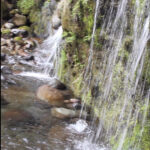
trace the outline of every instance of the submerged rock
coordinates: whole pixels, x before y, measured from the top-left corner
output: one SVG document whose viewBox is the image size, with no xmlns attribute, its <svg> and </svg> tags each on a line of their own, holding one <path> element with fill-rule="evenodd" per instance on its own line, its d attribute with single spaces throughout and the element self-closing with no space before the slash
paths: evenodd
<svg viewBox="0 0 150 150">
<path fill-rule="evenodd" d="M 5 105 L 10 104 L 6 101 L 8 100 L 4 100 L 6 99 L 1 95 L 1 105 Z"/>
<path fill-rule="evenodd" d="M 77 118 L 80 116 L 82 118 L 87 118 L 85 117 L 89 118 L 89 114 L 85 111 L 82 111 L 82 114 L 79 113 L 81 113 L 80 110 L 73 110 L 61 107 L 57 108 L 59 107 L 54 107 L 56 108 L 52 108 L 51 111 L 51 115 L 57 118 L 62 119 Z"/>
<path fill-rule="evenodd" d="M 75 145 L 75 141 L 80 141 L 86 137 L 86 132 L 80 132 L 82 133 L 77 132 L 72 129 L 70 129 L 65 125 L 56 125 L 52 127 L 49 132 L 48 135 L 49 142 L 50 144 L 53 148 L 54 149 L 60 150 L 64 150 L 71 149 L 69 150 L 76 149 L 74 146 Z"/>
<path fill-rule="evenodd" d="M 52 116 L 56 117 L 60 119 L 64 119 L 78 117 L 79 115 L 79 113 L 74 110 L 63 108 L 52 108 L 51 111 Z"/>
<path fill-rule="evenodd" d="M 35 120 L 32 115 L 28 112 L 23 110 L 17 109 L 11 109 L 13 110 L 9 110 L 7 111 L 2 114 L 2 119 L 7 122 L 8 122 L 9 125 L 19 125 L 23 123 L 24 124 L 31 124 L 35 122 Z"/>
</svg>

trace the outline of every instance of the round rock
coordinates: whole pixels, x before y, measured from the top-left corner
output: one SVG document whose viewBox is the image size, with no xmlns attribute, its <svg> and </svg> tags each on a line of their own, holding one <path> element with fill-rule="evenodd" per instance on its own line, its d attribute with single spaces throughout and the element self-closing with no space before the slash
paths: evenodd
<svg viewBox="0 0 150 150">
<path fill-rule="evenodd" d="M 13 17 L 13 22 L 16 26 L 20 26 L 25 25 L 27 21 L 26 16 L 18 14 L 15 14 L 14 19 Z"/>
<path fill-rule="evenodd" d="M 53 116 L 60 119 L 64 119 L 77 117 L 79 115 L 78 112 L 77 112 L 74 110 L 64 108 L 60 107 L 62 108 L 52 108 L 51 111 L 52 116 Z"/>
<path fill-rule="evenodd" d="M 12 29 L 14 26 L 14 24 L 12 23 L 6 23 L 5 22 L 4 27 L 8 29 Z"/>
</svg>

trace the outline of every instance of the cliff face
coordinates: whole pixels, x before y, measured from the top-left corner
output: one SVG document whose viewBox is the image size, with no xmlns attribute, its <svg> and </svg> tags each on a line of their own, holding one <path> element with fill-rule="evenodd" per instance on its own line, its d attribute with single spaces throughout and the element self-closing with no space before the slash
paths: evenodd
<svg viewBox="0 0 150 150">
<path fill-rule="evenodd" d="M 100 121 L 104 124 L 108 135 L 112 137 L 110 139 L 115 150 L 118 147 L 124 147 L 124 149 L 128 149 L 135 144 L 137 148 L 147 149 L 149 145 L 147 142 L 147 137 L 149 130 L 148 126 L 149 118 L 149 104 L 150 70 L 150 61 L 149 63 L 150 56 L 148 35 L 149 31 L 148 27 L 149 17 L 147 9 L 149 6 L 149 2 L 145 3 L 140 1 L 123 1 L 110 3 L 110 1 L 101 1 L 98 5 L 98 2 L 81 0 L 70 1 L 65 0 L 63 10 L 61 15 L 65 41 L 66 41 L 61 54 L 61 63 L 62 65 L 59 72 L 59 75 L 63 81 L 70 84 L 77 95 L 81 96 L 84 101 L 92 107 L 96 115 L 100 117 Z M 141 129 L 143 132 L 144 137 L 140 137 Z M 141 144 L 137 145 L 139 136 L 140 138 Z M 122 137 L 124 142 L 120 144 Z"/>
</svg>

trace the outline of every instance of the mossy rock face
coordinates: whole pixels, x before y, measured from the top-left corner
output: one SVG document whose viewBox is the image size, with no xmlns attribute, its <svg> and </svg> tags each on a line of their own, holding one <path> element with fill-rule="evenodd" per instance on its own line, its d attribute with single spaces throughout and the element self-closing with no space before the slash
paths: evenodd
<svg viewBox="0 0 150 150">
<path fill-rule="evenodd" d="M 84 0 L 80 0 L 72 1 L 64 0 L 64 3 L 62 5 L 62 12 L 61 16 L 62 20 L 62 25 L 64 30 L 67 31 L 74 33 L 78 36 L 76 37 L 83 37 L 87 34 L 91 34 L 91 32 L 93 24 L 93 18 L 94 2 L 88 1 L 87 4 Z"/>
<path fill-rule="evenodd" d="M 30 10 L 32 10 L 35 4 L 35 1 L 33 0 L 19 0 L 17 3 L 17 5 L 20 10 L 23 14 L 29 14 Z"/>
<path fill-rule="evenodd" d="M 58 7 L 60 8 L 58 12 L 60 15 L 62 22 L 62 26 L 64 31 L 63 36 L 64 40 L 65 38 L 66 44 L 64 47 L 63 54 L 64 52 L 63 56 L 66 56 L 64 62 L 62 59 L 63 65 L 62 63 L 63 69 L 61 68 L 63 71 L 60 76 L 63 81 L 67 83 L 68 82 L 72 83 L 72 85 L 71 85 L 75 92 L 78 96 L 81 94 L 81 90 L 83 78 L 83 74 L 82 74 L 85 68 L 88 58 L 88 54 L 90 46 L 90 42 L 93 28 L 94 18 L 94 13 L 95 3 L 94 1 L 86 0 L 76 0 L 74 1 L 65 0 L 61 1 L 61 5 Z"/>
<path fill-rule="evenodd" d="M 30 31 L 36 35 L 39 35 L 41 31 L 38 30 L 40 30 L 39 28 L 39 24 L 41 24 L 41 9 L 43 5 L 44 1 L 40 0 L 18 0 L 17 5 L 18 8 L 21 13 L 27 16 L 27 18 L 31 24 L 31 29 L 28 28 L 24 26 L 25 27 L 20 27 L 22 28 L 29 32 Z"/>
</svg>

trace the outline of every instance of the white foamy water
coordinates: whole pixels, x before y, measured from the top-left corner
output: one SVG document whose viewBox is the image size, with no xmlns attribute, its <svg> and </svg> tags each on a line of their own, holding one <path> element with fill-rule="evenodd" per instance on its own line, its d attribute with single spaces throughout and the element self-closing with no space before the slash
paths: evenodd
<svg viewBox="0 0 150 150">
<path fill-rule="evenodd" d="M 47 79 L 48 80 L 54 79 L 47 74 L 42 73 L 30 72 L 22 72 L 18 74 L 16 74 L 22 76 L 31 77 L 43 80 Z"/>
<path fill-rule="evenodd" d="M 52 77 L 56 77 L 58 72 L 59 66 L 60 65 L 59 62 L 60 54 L 61 50 L 60 45 L 62 40 L 62 36 L 63 30 L 61 25 L 58 30 L 52 35 L 51 35 L 46 39 L 44 40 L 42 44 L 37 47 L 37 51 L 35 52 L 38 52 L 34 55 L 36 55 L 36 62 L 37 64 L 44 74 L 48 74 Z"/>
<path fill-rule="evenodd" d="M 82 140 L 84 141 L 80 140 L 82 141 L 76 141 L 75 149 L 78 150 L 109 150 L 109 149 L 104 147 L 103 145 L 99 145 L 91 142 L 87 139 Z"/>
<path fill-rule="evenodd" d="M 70 124 L 67 128 L 71 130 L 73 129 L 74 130 L 80 133 L 84 131 L 88 126 L 89 125 L 85 122 L 87 121 L 82 120 L 78 120 L 75 124 Z"/>
</svg>

